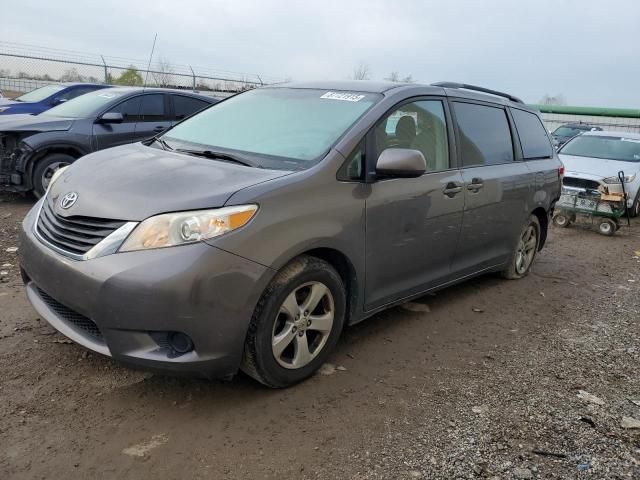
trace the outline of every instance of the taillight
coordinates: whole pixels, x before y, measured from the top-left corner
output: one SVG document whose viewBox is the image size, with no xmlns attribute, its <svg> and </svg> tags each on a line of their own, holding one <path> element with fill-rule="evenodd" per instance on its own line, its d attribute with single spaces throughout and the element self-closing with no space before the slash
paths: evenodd
<svg viewBox="0 0 640 480">
<path fill-rule="evenodd" d="M 565 168 L 564 165 L 563 165 L 558 168 L 558 175 L 560 179 L 564 179 L 563 178 L 565 172 Z"/>
</svg>

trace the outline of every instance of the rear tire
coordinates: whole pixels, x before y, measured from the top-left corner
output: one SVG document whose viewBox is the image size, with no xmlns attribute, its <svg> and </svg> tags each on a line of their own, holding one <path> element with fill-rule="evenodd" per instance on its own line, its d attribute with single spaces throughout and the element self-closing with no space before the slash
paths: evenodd
<svg viewBox="0 0 640 480">
<path fill-rule="evenodd" d="M 50 180 L 56 170 L 69 165 L 75 161 L 75 158 L 69 155 L 60 153 L 53 153 L 37 161 L 36 165 L 33 171 L 32 181 L 33 191 L 34 195 L 38 198 L 42 197 L 46 192 Z"/>
<path fill-rule="evenodd" d="M 599 233 L 606 236 L 610 236 L 614 235 L 617 230 L 617 223 L 610 219 L 605 219 L 600 222 L 598 227 Z"/>
<path fill-rule="evenodd" d="M 343 329 L 346 311 L 346 293 L 341 277 L 331 265 L 321 259 L 305 255 L 296 259 L 280 270 L 265 290 L 256 308 L 248 330 L 241 369 L 251 377 L 271 388 L 284 388 L 297 383 L 311 376 L 325 361 L 335 346 Z"/>
<path fill-rule="evenodd" d="M 553 218 L 553 223 L 558 227 L 562 228 L 566 228 L 572 223 L 572 219 L 564 214 L 560 213 L 556 214 Z"/>
<path fill-rule="evenodd" d="M 632 206 L 628 210 L 629 216 L 634 217 L 638 217 L 640 214 L 640 189 L 639 191 Z"/>
<path fill-rule="evenodd" d="M 541 234 L 541 229 L 539 219 L 534 215 L 530 215 L 527 221 L 522 229 L 507 268 L 501 272 L 502 278 L 511 279 L 519 279 L 525 277 L 529 272 L 537 253 L 540 242 Z"/>
</svg>

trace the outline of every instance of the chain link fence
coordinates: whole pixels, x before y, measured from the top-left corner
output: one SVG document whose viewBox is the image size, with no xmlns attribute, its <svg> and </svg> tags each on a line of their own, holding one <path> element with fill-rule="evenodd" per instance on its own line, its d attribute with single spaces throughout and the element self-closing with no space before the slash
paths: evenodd
<svg viewBox="0 0 640 480">
<path fill-rule="evenodd" d="M 64 50 L 0 41 L 0 90 L 7 96 L 14 96 L 48 84 L 62 82 L 89 82 L 128 86 L 146 86 L 189 90 L 217 96 L 225 96 L 267 84 L 280 83 L 283 79 L 250 74 L 216 70 L 209 68 L 178 64 L 161 58 L 155 60 L 149 65 L 144 61 Z"/>
<path fill-rule="evenodd" d="M 630 118 L 610 116 L 602 116 L 582 115 L 570 114 L 548 113 L 542 112 L 542 118 L 547 128 L 552 131 L 561 126 L 570 123 L 584 124 L 601 128 L 608 131 L 640 133 L 640 116 L 637 118 Z"/>
</svg>

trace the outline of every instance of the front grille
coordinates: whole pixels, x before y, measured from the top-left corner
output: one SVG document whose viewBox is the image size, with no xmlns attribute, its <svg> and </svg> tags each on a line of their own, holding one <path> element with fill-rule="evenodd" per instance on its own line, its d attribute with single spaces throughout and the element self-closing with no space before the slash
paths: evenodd
<svg viewBox="0 0 640 480">
<path fill-rule="evenodd" d="M 39 288 L 37 288 L 39 294 L 42 300 L 57 314 L 67 323 L 91 337 L 97 342 L 104 343 L 103 335 L 97 325 L 90 319 L 82 315 L 67 307 L 51 297 L 45 292 Z"/>
<path fill-rule="evenodd" d="M 117 229 L 127 222 L 122 221 L 90 217 L 77 216 L 63 217 L 55 213 L 49 202 L 45 200 L 38 219 L 37 226 L 38 233 L 48 242 L 58 248 L 76 255 L 81 255 L 87 252 L 94 246 Z"/>
<path fill-rule="evenodd" d="M 596 181 L 579 178 L 571 177 L 564 177 L 563 182 L 564 186 L 587 189 L 597 190 L 601 184 Z"/>
</svg>

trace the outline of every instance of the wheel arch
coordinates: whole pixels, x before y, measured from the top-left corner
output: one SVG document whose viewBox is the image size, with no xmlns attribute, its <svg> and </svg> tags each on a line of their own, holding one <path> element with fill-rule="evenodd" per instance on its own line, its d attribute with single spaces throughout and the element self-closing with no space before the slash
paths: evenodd
<svg viewBox="0 0 640 480">
<path fill-rule="evenodd" d="M 541 229 L 540 236 L 540 240 L 538 250 L 539 252 L 543 248 L 546 242 L 547 237 L 549 220 L 547 212 L 543 207 L 538 207 L 532 211 L 531 214 L 536 216 L 540 224 Z"/>
<path fill-rule="evenodd" d="M 67 154 L 77 160 L 79 158 L 88 153 L 79 147 L 71 144 L 51 144 L 49 145 L 42 146 L 34 150 L 27 160 L 24 169 L 27 178 L 29 179 L 30 187 L 33 187 L 33 182 L 32 180 L 33 172 L 37 163 L 48 155 L 55 153 Z"/>
<path fill-rule="evenodd" d="M 300 253 L 290 260 L 291 261 L 300 256 L 305 255 L 312 256 L 323 260 L 330 264 L 339 274 L 344 284 L 347 302 L 347 317 L 345 320 L 345 325 L 349 325 L 356 316 L 355 314 L 358 303 L 359 286 L 357 274 L 355 267 L 347 255 L 337 249 L 329 247 L 315 247 Z"/>
</svg>

